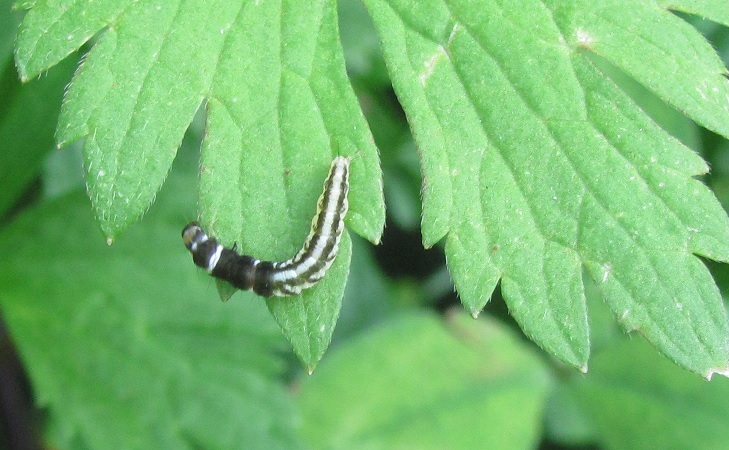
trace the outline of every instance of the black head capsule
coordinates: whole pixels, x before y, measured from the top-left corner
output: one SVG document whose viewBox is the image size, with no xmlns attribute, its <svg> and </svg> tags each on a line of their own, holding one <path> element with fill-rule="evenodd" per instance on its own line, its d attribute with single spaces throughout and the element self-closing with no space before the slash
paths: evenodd
<svg viewBox="0 0 729 450">
<path fill-rule="evenodd" d="M 185 246 L 191 251 L 195 251 L 199 243 L 207 241 L 208 237 L 203 231 L 197 222 L 191 222 L 184 228 L 182 232 L 182 236 Z"/>
<path fill-rule="evenodd" d="M 216 240 L 207 236 L 197 222 L 192 222 L 183 229 L 182 234 L 183 241 L 188 249 L 192 254 L 194 263 L 199 267 L 206 269 L 210 273 L 212 273 L 220 258 L 223 248 Z"/>
</svg>

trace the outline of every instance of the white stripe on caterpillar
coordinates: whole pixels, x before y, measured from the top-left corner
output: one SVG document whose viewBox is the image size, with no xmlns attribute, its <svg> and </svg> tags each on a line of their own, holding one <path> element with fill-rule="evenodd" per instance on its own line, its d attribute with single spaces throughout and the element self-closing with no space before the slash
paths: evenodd
<svg viewBox="0 0 729 450">
<path fill-rule="evenodd" d="M 344 227 L 344 218 L 348 209 L 349 170 L 350 158 L 340 156 L 333 159 L 322 193 L 317 202 L 317 212 L 312 222 L 309 234 L 302 247 L 293 258 L 282 262 L 260 261 L 250 256 L 240 255 L 233 249 L 224 248 L 217 240 L 208 236 L 195 221 L 183 228 L 182 236 L 186 246 L 192 254 L 195 264 L 207 270 L 212 276 L 225 280 L 239 289 L 252 290 L 261 296 L 285 296 L 299 294 L 303 290 L 312 286 L 322 278 L 331 266 L 337 254 Z"/>
<path fill-rule="evenodd" d="M 343 221 L 348 209 L 349 167 L 350 159 L 341 156 L 334 159 L 322 193 L 317 204 L 317 213 L 312 221 L 310 232 L 301 250 L 292 258 L 286 261 L 274 264 L 274 270 L 272 278 L 274 290 L 274 295 L 288 295 L 297 294 L 314 284 L 322 278 L 333 262 L 338 250 L 344 226 Z"/>
</svg>

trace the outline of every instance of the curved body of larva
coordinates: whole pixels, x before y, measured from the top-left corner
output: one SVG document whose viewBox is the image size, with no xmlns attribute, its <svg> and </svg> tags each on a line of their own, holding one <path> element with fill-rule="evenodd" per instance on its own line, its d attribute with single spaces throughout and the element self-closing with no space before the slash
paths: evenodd
<svg viewBox="0 0 729 450">
<path fill-rule="evenodd" d="M 207 270 L 213 276 L 226 281 L 239 289 L 252 290 L 263 297 L 296 295 L 317 283 L 331 266 L 337 254 L 344 227 L 344 218 L 348 209 L 347 195 L 349 186 L 349 158 L 340 156 L 333 160 L 321 195 L 317 204 L 317 213 L 312 221 L 311 230 L 302 248 L 291 259 L 281 262 L 261 261 L 248 255 L 239 255 L 234 249 L 226 248 L 214 238 L 208 236 L 196 222 L 189 223 L 182 231 L 183 241 L 190 252 L 196 265 Z"/>
</svg>

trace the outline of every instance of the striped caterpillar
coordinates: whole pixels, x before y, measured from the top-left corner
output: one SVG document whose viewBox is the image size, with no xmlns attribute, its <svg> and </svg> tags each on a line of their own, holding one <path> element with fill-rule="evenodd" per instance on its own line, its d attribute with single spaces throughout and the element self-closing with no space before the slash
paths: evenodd
<svg viewBox="0 0 729 450">
<path fill-rule="evenodd" d="M 212 276 L 226 281 L 238 289 L 251 290 L 264 297 L 296 295 L 317 283 L 331 266 L 337 254 L 344 227 L 344 218 L 348 209 L 347 195 L 349 186 L 349 158 L 340 156 L 333 160 L 320 197 L 317 204 L 317 212 L 312 221 L 310 232 L 302 248 L 292 258 L 282 262 L 261 261 L 251 256 L 238 254 L 234 248 L 226 248 L 214 238 L 207 235 L 197 222 L 190 223 L 182 231 L 183 241 L 190 252 L 196 265 L 207 270 Z"/>
</svg>

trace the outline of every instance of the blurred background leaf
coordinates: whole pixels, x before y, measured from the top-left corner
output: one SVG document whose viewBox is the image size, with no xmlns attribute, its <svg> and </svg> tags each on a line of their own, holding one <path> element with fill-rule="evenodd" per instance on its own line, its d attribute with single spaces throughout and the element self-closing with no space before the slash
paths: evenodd
<svg viewBox="0 0 729 450">
<path fill-rule="evenodd" d="M 474 321 L 459 311 L 450 315 L 446 323 L 431 315 L 411 314 L 390 320 L 342 346 L 323 362 L 315 377 L 302 380 L 297 400 L 304 417 L 303 433 L 311 447 L 320 449 L 411 448 L 426 449 L 467 448 L 512 449 L 533 447 L 538 442 L 542 410 L 551 380 L 545 366 L 531 349 L 493 320 Z"/>
<path fill-rule="evenodd" d="M 46 156 L 55 146 L 54 133 L 59 114 L 63 92 L 78 63 L 78 58 L 74 56 L 65 59 L 59 64 L 26 84 L 20 83 L 13 61 L 13 46 L 17 25 L 21 17 L 20 13 L 10 13 L 8 1 L 0 5 L 3 10 L 0 16 L 0 141 L 2 145 L 3 162 L 0 167 L 0 217 L 6 214 L 23 193 L 33 193 L 29 188 L 38 177 Z"/>
<path fill-rule="evenodd" d="M 196 152 L 188 152 L 178 171 L 171 176 L 145 221 L 129 230 L 113 247 L 106 247 L 82 191 L 76 190 L 23 212 L 1 235 L 7 257 L 0 261 L 0 300 L 5 320 L 30 373 L 39 405 L 48 409 L 51 419 L 48 438 L 57 447 L 122 448 L 227 448 L 239 446 L 285 448 L 295 446 L 293 430 L 296 414 L 279 378 L 285 368 L 277 355 L 286 345 L 262 303 L 251 294 L 240 301 L 223 305 L 217 301 L 211 282 L 180 256 L 179 224 L 194 197 Z"/>
<path fill-rule="evenodd" d="M 596 440 L 609 449 L 686 449 L 690 448 L 717 449 L 725 448 L 729 439 L 729 429 L 725 426 L 729 411 L 729 379 L 719 377 L 709 384 L 683 371 L 655 353 L 654 349 L 641 340 L 624 340 L 594 355 L 589 378 L 575 378 L 567 385 L 575 402 L 596 431 Z"/>
</svg>

